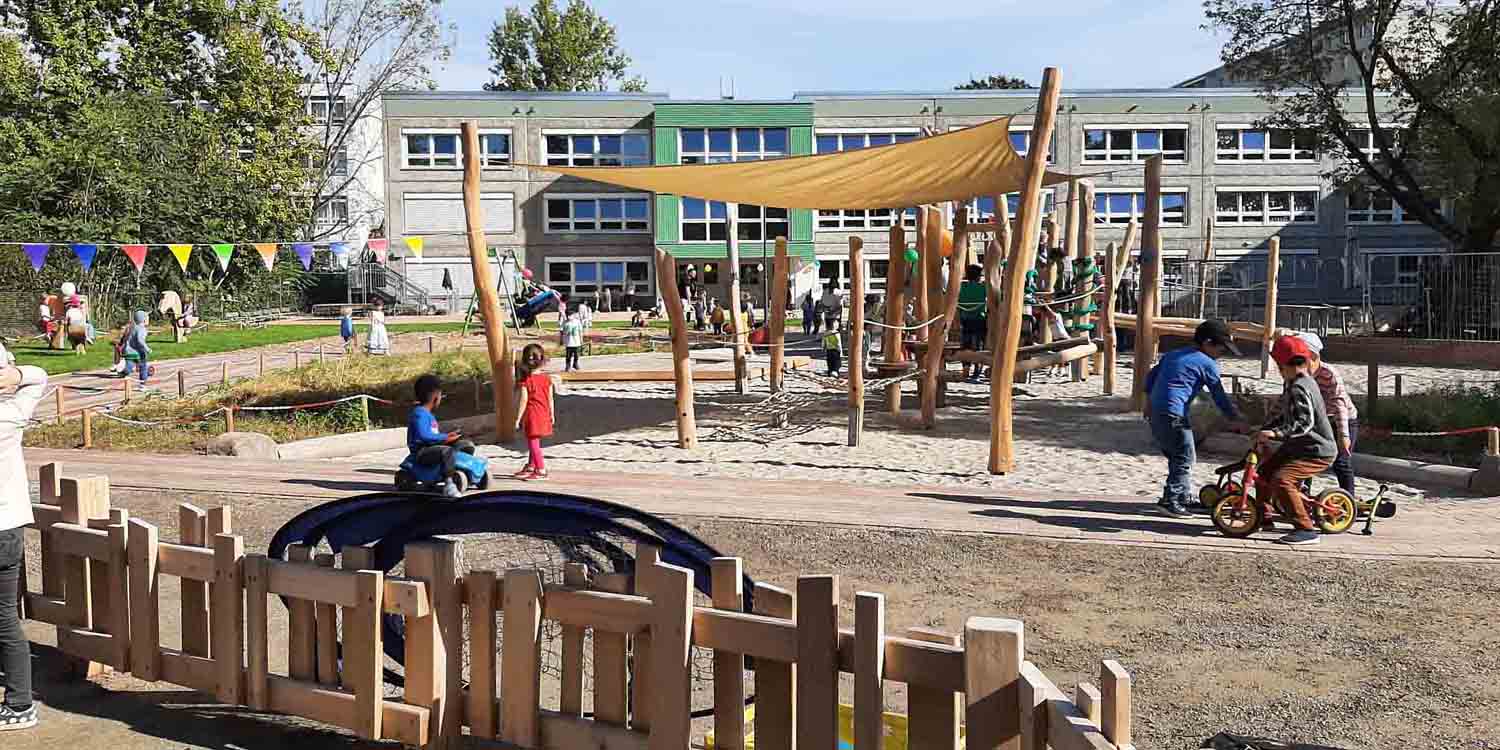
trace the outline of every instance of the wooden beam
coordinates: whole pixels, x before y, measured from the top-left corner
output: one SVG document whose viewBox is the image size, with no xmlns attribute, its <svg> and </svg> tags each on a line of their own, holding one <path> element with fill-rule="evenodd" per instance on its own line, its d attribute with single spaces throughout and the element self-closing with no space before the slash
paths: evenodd
<svg viewBox="0 0 1500 750">
<path fill-rule="evenodd" d="M 1091 343 L 1087 343 L 1052 353 L 1042 354 L 1022 360 L 1017 363 L 1017 372 L 1029 372 L 1044 368 L 1082 361 L 1098 351 L 1098 345 Z"/>
<path fill-rule="evenodd" d="M 797 745 L 806 748 L 831 748 L 836 746 L 838 738 L 838 700 L 839 677 L 838 654 L 838 576 L 801 576 L 797 584 L 797 610 L 798 650 L 796 686 L 797 723 L 796 727 Z"/>
<path fill-rule="evenodd" d="M 954 750 L 958 747 L 962 693 L 951 690 L 937 689 L 909 683 L 907 689 L 908 701 L 908 747 L 912 750 Z M 907 632 L 907 638 L 961 649 L 958 636 L 926 628 L 910 628 Z"/>
<path fill-rule="evenodd" d="M 1145 171 L 1145 201 L 1140 259 L 1141 265 L 1139 303 L 1137 313 L 1139 323 L 1135 332 L 1133 381 L 1130 410 L 1143 412 L 1147 402 L 1145 390 L 1146 377 L 1156 358 L 1158 342 L 1154 324 L 1161 296 L 1161 199 L 1162 157 L 1157 155 L 1147 159 Z"/>
<path fill-rule="evenodd" d="M 344 572 L 286 562 L 267 560 L 266 570 L 267 584 L 271 593 L 314 602 L 320 602 L 343 607 L 359 606 L 358 582 Z"/>
<path fill-rule="evenodd" d="M 852 235 L 849 239 L 849 259 L 851 272 L 850 327 L 848 360 L 849 364 L 847 444 L 852 447 L 858 447 L 861 441 L 864 419 L 865 399 L 863 374 L 867 364 L 863 358 L 864 324 L 864 304 L 865 282 L 864 263 L 862 253 L 862 239 Z"/>
<path fill-rule="evenodd" d="M 1019 347 L 1025 291 L 1026 271 L 1033 268 L 1041 221 L 1041 192 L 1046 170 L 1046 156 L 1050 148 L 1060 93 L 1061 73 L 1055 68 L 1048 68 L 1044 73 L 1026 164 L 1025 179 L 1017 218 L 1018 228 L 1008 254 L 1004 283 L 1003 337 L 995 347 L 991 375 L 991 424 L 989 470 L 992 474 L 1007 474 L 1015 469 L 1012 403 L 1012 385 L 1016 372 L 1016 351 Z"/>
<path fill-rule="evenodd" d="M 1021 729 L 1019 676 L 1024 656 L 1024 625 L 1018 620 L 973 617 L 966 622 L 964 642 L 967 710 L 967 747 L 973 750 L 1021 750 Z"/>
<path fill-rule="evenodd" d="M 686 450 L 697 448 L 697 438 L 694 403 L 694 389 L 686 318 L 676 280 L 675 262 L 672 256 L 658 247 L 655 252 L 657 276 L 671 328 L 674 369 L 676 423 L 679 447 Z"/>
<path fill-rule="evenodd" d="M 1266 378 L 1270 368 L 1270 353 L 1277 326 L 1277 310 L 1279 287 L 1279 259 L 1281 247 L 1280 236 L 1272 236 L 1268 243 L 1267 263 L 1266 310 L 1263 323 L 1264 329 L 1261 345 L 1261 379 Z"/>
<path fill-rule="evenodd" d="M 884 662 L 885 614 L 884 597 L 878 593 L 858 592 L 855 597 L 854 686 L 854 711 L 853 728 L 856 747 L 882 747 L 884 743 Z"/>
<path fill-rule="evenodd" d="M 492 391 L 496 407 L 497 433 L 500 442 L 507 443 L 514 439 L 516 430 L 515 377 L 513 356 L 505 329 L 495 280 L 491 277 L 481 191 L 482 174 L 477 125 L 473 121 L 461 123 L 464 182 L 463 189 L 468 248 L 478 309 L 482 316 L 493 384 Z"/>
<path fill-rule="evenodd" d="M 885 295 L 885 326 L 882 342 L 882 357 L 886 364 L 897 364 L 904 361 L 903 332 L 900 327 L 905 325 L 906 284 L 908 263 L 905 257 L 906 240 L 901 221 L 895 221 L 890 228 L 888 242 L 888 265 Z M 899 415 L 901 407 L 901 383 L 886 386 L 887 411 L 893 416 Z"/>
<path fill-rule="evenodd" d="M 779 393 L 783 388 L 785 353 L 786 301 L 788 285 L 789 261 L 786 237 L 776 237 L 775 242 L 775 253 L 772 265 L 772 282 L 768 316 L 770 351 L 769 381 L 771 393 Z"/>
<path fill-rule="evenodd" d="M 727 750 L 741 750 L 745 743 L 745 697 L 744 684 L 745 656 L 732 647 L 721 649 L 715 647 L 713 673 L 715 747 Z M 714 609 L 740 613 L 744 607 L 742 559 L 725 557 L 711 560 L 711 589 Z M 697 621 L 695 616 L 693 628 L 696 642 Z"/>
</svg>

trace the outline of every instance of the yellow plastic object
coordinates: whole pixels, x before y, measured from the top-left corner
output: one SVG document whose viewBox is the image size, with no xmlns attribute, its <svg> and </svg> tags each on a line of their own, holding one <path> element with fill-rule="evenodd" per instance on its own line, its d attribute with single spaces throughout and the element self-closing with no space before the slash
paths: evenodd
<svg viewBox="0 0 1500 750">
<path fill-rule="evenodd" d="M 884 741 L 882 750 L 907 750 L 907 716 L 903 714 L 884 713 Z M 838 710 L 839 726 L 839 738 L 837 750 L 854 750 L 853 720 L 854 712 L 852 705 L 840 705 Z M 744 746 L 746 750 L 754 750 L 754 705 L 745 709 L 745 721 L 747 732 Z M 716 747 L 713 732 L 709 732 L 705 738 L 705 749 L 712 750 Z M 964 727 L 960 726 L 960 750 L 964 749 L 966 732 Z"/>
</svg>

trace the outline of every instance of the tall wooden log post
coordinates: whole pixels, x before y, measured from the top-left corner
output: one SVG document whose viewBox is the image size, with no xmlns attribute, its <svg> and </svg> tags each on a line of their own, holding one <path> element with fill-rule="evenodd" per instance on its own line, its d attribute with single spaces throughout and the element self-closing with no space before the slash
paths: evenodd
<svg viewBox="0 0 1500 750">
<path fill-rule="evenodd" d="M 491 277 L 484 226 L 484 211 L 481 200 L 480 182 L 481 178 L 480 151 L 476 125 L 472 122 L 464 122 L 461 127 L 464 149 L 464 179 L 463 190 L 468 246 L 475 290 L 486 336 L 487 348 L 491 367 L 493 395 L 496 411 L 497 440 L 501 443 L 508 443 L 515 438 L 517 417 L 514 361 L 501 312 L 496 283 Z"/>
<path fill-rule="evenodd" d="M 1076 258 L 1082 268 L 1095 267 L 1095 272 L 1087 274 L 1078 285 L 1080 293 L 1091 292 L 1089 296 L 1079 301 L 1079 305 L 1085 309 L 1094 304 L 1093 279 L 1101 269 L 1096 268 L 1095 187 L 1093 181 L 1083 181 L 1081 185 L 1079 213 L 1080 241 Z M 1087 361 L 1077 359 L 1074 372 L 1076 380 L 1086 381 L 1091 369 L 1096 373 L 1102 371 L 1102 355 L 1097 352 Z M 1087 328 L 1095 321 L 1093 313 L 1084 312 L 1075 321 L 1082 327 L 1079 335 L 1095 339 L 1098 333 Z"/>
<path fill-rule="evenodd" d="M 1060 94 L 1060 70 L 1048 67 L 1044 73 L 1032 133 L 1033 142 L 1028 150 L 1024 186 L 1022 190 L 1014 241 L 1009 250 L 1004 279 L 1004 336 L 993 352 L 991 382 L 991 425 L 989 471 L 995 474 L 1005 474 L 1014 470 L 1014 444 L 1012 405 L 1012 382 L 1015 376 L 1025 292 L 1026 272 L 1034 263 L 1041 221 L 1041 193 Z"/>
<path fill-rule="evenodd" d="M 1160 229 L 1162 157 L 1158 155 L 1147 159 L 1145 173 L 1145 200 L 1140 257 L 1140 290 L 1135 332 L 1134 369 L 1130 410 L 1142 412 L 1146 404 L 1145 383 L 1147 375 L 1155 360 L 1158 343 L 1155 325 L 1160 297 L 1161 269 L 1161 238 Z"/>
<path fill-rule="evenodd" d="M 1120 265 L 1117 260 L 1116 246 L 1111 242 L 1107 249 L 1104 272 L 1105 278 L 1104 302 L 1101 312 L 1101 337 L 1103 344 L 1102 372 L 1103 376 L 1103 395 L 1109 396 L 1115 395 L 1117 348 L 1115 322 L 1115 308 L 1119 279 Z"/>
<path fill-rule="evenodd" d="M 883 333 L 882 354 L 885 363 L 893 365 L 904 361 L 903 334 L 905 303 L 905 286 L 907 279 L 907 262 L 905 256 L 905 232 L 899 220 L 891 226 L 889 233 L 888 268 L 886 285 L 885 318 L 886 328 Z M 894 383 L 886 387 L 886 398 L 888 411 L 892 416 L 899 415 L 901 407 L 901 383 Z"/>
<path fill-rule="evenodd" d="M 1062 248 L 1062 234 L 1061 227 L 1055 214 L 1047 221 L 1047 244 L 1048 248 L 1038 275 L 1038 302 L 1051 302 L 1055 284 L 1054 264 L 1052 259 Z M 1058 311 L 1048 306 L 1037 305 L 1036 323 L 1038 327 L 1036 342 L 1041 343 L 1051 343 L 1053 336 L 1049 318 Z"/>
<path fill-rule="evenodd" d="M 911 266 L 910 275 L 914 306 L 914 313 L 919 327 L 916 331 L 916 338 L 924 342 L 928 336 L 928 327 L 920 325 L 931 319 L 926 281 L 927 253 L 938 251 L 928 247 L 926 226 L 929 218 L 926 207 L 919 205 L 916 209 L 917 215 L 917 223 L 915 241 L 918 258 Z"/>
<path fill-rule="evenodd" d="M 865 408 L 864 377 L 865 362 L 863 352 L 865 313 L 864 309 L 865 275 L 862 253 L 862 240 L 857 237 L 849 237 L 849 260 L 851 272 L 850 329 L 849 341 L 848 446 L 859 447 L 862 434 Z"/>
<path fill-rule="evenodd" d="M 943 314 L 944 294 L 942 242 L 945 222 L 943 211 L 936 206 L 927 206 L 928 220 L 926 225 L 927 239 L 926 244 L 927 250 L 922 259 L 924 265 L 923 278 L 925 283 L 928 302 L 928 316 L 924 320 L 935 318 Z M 929 326 L 927 340 L 931 347 L 935 329 Z"/>
<path fill-rule="evenodd" d="M 727 219 L 727 263 L 730 275 L 730 298 L 728 308 L 730 313 L 731 331 L 733 335 L 733 354 L 736 394 L 746 394 L 748 371 L 746 352 L 748 343 L 746 327 L 747 321 L 742 318 L 742 299 L 739 254 L 738 223 L 738 203 L 728 203 L 726 207 Z"/>
<path fill-rule="evenodd" d="M 996 207 L 994 218 L 997 228 L 995 236 L 986 248 L 984 262 L 984 282 L 986 286 L 986 313 L 987 331 L 985 349 L 990 352 L 995 351 L 1003 326 L 1001 292 L 1002 287 L 1001 270 L 1002 264 L 1011 242 L 1010 220 L 1007 201 L 1004 195 L 994 196 Z"/>
<path fill-rule="evenodd" d="M 1122 276 L 1128 267 L 1130 254 L 1139 238 L 1139 224 L 1135 219 L 1131 219 L 1126 226 L 1124 241 L 1117 249 L 1116 266 Z"/>
<path fill-rule="evenodd" d="M 942 309 L 934 313 L 934 317 L 941 313 L 942 318 L 936 324 L 928 341 L 921 399 L 922 422 L 925 429 L 935 428 L 938 390 L 943 372 L 945 348 L 948 336 L 954 325 L 957 313 L 962 270 L 967 261 L 968 233 L 968 209 L 964 207 L 959 209 L 955 217 L 955 229 L 946 292 L 942 298 Z"/>
<path fill-rule="evenodd" d="M 1266 378 L 1269 370 L 1270 352 L 1277 325 L 1277 313 L 1279 277 L 1279 258 L 1281 246 L 1280 236 L 1273 236 L 1268 242 L 1267 269 L 1266 308 L 1261 356 L 1261 379 Z"/>
<path fill-rule="evenodd" d="M 1210 283 L 1211 262 L 1213 261 L 1215 253 L 1214 242 L 1214 215 L 1208 215 L 1206 219 L 1207 225 L 1202 262 L 1200 260 L 1198 277 L 1199 291 L 1198 318 L 1207 318 L 1207 300 Z"/>
<path fill-rule="evenodd" d="M 658 283 L 668 316 L 672 340 L 676 419 L 679 448 L 690 450 L 697 448 L 697 439 L 694 400 L 694 387 L 688 338 L 687 321 L 676 279 L 675 261 L 667 252 L 657 247 L 655 255 Z"/>
<path fill-rule="evenodd" d="M 1076 177 L 1069 180 L 1069 189 L 1066 216 L 1065 243 L 1062 261 L 1059 265 L 1059 276 L 1063 273 L 1069 260 L 1082 257 L 1080 220 L 1082 215 L 1082 180 Z M 1083 378 L 1085 364 L 1083 360 L 1074 360 L 1070 367 L 1072 382 L 1080 382 Z M 1065 327 L 1071 321 L 1077 321 L 1076 317 L 1062 320 Z M 1069 306 L 1082 307 L 1083 302 L 1078 300 Z M 1063 314 L 1063 310 L 1057 308 L 1059 315 Z M 1080 282 L 1075 287 L 1081 288 Z"/>
<path fill-rule="evenodd" d="M 770 349 L 770 363 L 769 384 L 772 393 L 780 392 L 783 388 L 784 379 L 786 304 L 788 281 L 788 257 L 787 238 L 778 236 L 775 240 L 775 253 L 772 266 L 771 298 L 768 307 L 768 318 Z"/>
</svg>

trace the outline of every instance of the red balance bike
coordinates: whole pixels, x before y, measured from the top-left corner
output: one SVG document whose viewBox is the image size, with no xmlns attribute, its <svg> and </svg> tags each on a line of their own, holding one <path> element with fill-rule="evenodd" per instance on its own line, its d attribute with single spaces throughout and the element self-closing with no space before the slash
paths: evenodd
<svg viewBox="0 0 1500 750">
<path fill-rule="evenodd" d="M 1201 487 L 1199 500 L 1210 510 L 1216 528 L 1228 537 L 1243 538 L 1252 535 L 1268 520 L 1290 521 L 1290 515 L 1273 500 L 1277 518 L 1267 519 L 1264 515 L 1263 504 L 1253 497 L 1260 457 L 1252 448 L 1243 461 L 1217 468 L 1218 479 L 1216 484 Z M 1325 533 L 1334 534 L 1346 532 L 1355 522 L 1357 513 L 1356 499 L 1340 488 L 1334 487 L 1307 499 L 1307 509 L 1317 527 Z M 1243 471 L 1240 480 L 1235 480 L 1234 474 Z"/>
</svg>

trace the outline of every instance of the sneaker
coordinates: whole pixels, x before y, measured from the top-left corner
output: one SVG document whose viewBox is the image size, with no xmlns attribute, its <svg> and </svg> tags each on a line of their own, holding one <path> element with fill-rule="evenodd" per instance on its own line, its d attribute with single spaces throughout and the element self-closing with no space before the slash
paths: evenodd
<svg viewBox="0 0 1500 750">
<path fill-rule="evenodd" d="M 548 472 L 542 471 L 544 472 L 534 472 L 528 477 L 528 481 L 544 481 L 548 480 L 550 476 Z"/>
<path fill-rule="evenodd" d="M 17 711 L 7 706 L 0 705 L 0 732 L 27 729 L 38 725 L 38 713 L 37 708 L 34 704 L 23 711 Z"/>
<path fill-rule="evenodd" d="M 511 475 L 511 479 L 522 480 L 528 480 L 534 477 L 535 472 L 533 468 L 529 466 L 527 466 Z"/>
<path fill-rule="evenodd" d="M 1321 535 L 1316 531 L 1310 530 L 1298 529 L 1278 539 L 1277 542 L 1281 544 L 1292 545 L 1307 545 L 1320 543 Z"/>
<path fill-rule="evenodd" d="M 1182 503 L 1173 501 L 1160 501 L 1157 505 L 1158 511 L 1167 516 L 1181 519 L 1194 517 L 1193 515 Z"/>
<path fill-rule="evenodd" d="M 445 481 L 442 486 L 442 494 L 446 497 L 452 499 L 457 499 L 461 497 L 461 494 L 455 484 L 451 481 Z"/>
</svg>

